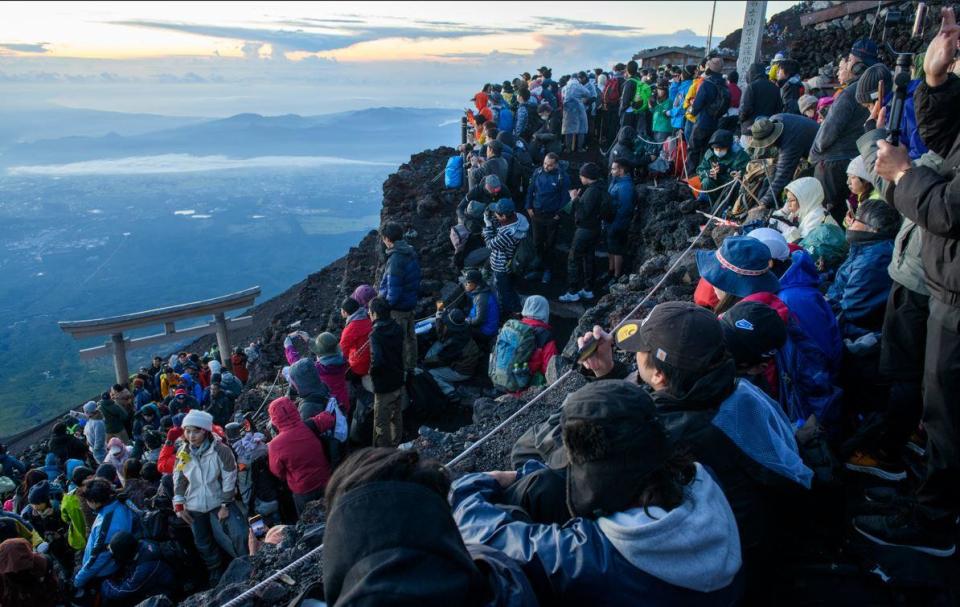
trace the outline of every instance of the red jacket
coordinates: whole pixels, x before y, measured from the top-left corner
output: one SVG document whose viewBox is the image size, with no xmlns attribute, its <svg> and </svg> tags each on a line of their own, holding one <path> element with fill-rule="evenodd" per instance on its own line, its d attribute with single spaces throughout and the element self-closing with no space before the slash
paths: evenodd
<svg viewBox="0 0 960 607">
<path fill-rule="evenodd" d="M 330 477 L 331 471 L 320 441 L 314 433 L 301 419 L 299 411 L 293 401 L 285 397 L 281 397 L 270 403 L 268 410 L 271 422 L 279 433 L 268 445 L 268 458 L 270 471 L 281 480 L 285 481 L 293 493 L 303 494 L 324 488 Z M 333 428 L 335 420 L 332 414 L 324 412 L 312 418 L 322 433 Z"/>
<path fill-rule="evenodd" d="M 372 321 L 368 318 L 360 318 L 349 322 L 342 331 L 340 339 L 341 352 L 346 359 L 353 373 L 358 376 L 363 376 L 369 374 L 371 355 L 369 341 L 369 336 L 372 330 Z"/>
<path fill-rule="evenodd" d="M 528 364 L 529 369 L 531 376 L 538 373 L 546 375 L 547 365 L 552 357 L 557 354 L 557 349 L 556 344 L 552 337 L 552 329 L 549 324 L 533 318 L 525 317 L 521 322 L 526 325 L 536 328 L 545 329 L 545 331 L 538 331 L 537 343 L 537 347 L 532 354 Z"/>
<path fill-rule="evenodd" d="M 249 372 L 246 367 L 247 357 L 245 354 L 233 354 L 231 357 L 231 364 L 233 375 L 239 379 L 244 384 L 246 384 L 249 377 Z"/>
<path fill-rule="evenodd" d="M 727 84 L 730 95 L 730 108 L 739 108 L 741 100 L 742 92 L 738 85 L 731 82 L 728 82 Z"/>
<path fill-rule="evenodd" d="M 695 304 L 709 309 L 714 310 L 719 302 L 719 298 L 717 296 L 713 286 L 703 278 L 701 276 L 694 293 L 693 300 Z"/>
</svg>

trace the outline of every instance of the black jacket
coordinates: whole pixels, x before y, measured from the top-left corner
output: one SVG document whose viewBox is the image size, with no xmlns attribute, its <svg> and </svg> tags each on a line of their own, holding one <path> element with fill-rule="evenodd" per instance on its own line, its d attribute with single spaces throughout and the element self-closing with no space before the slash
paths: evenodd
<svg viewBox="0 0 960 607">
<path fill-rule="evenodd" d="M 960 169 L 960 122 L 956 117 L 956 109 L 960 103 L 960 78 L 951 74 L 943 85 L 931 88 L 925 83 L 920 84 L 914 95 L 915 110 L 920 134 L 927 147 L 944 158 L 943 176 L 929 168 L 919 167 L 912 168 L 903 176 L 898 184 L 888 189 L 887 198 L 901 213 L 923 229 L 921 257 L 931 295 L 951 306 L 960 307 Z"/>
<path fill-rule="evenodd" d="M 61 462 L 65 464 L 68 459 L 76 459 L 85 460 L 88 453 L 86 442 L 70 434 L 52 436 L 48 444 L 48 451 L 55 454 Z"/>
<path fill-rule="evenodd" d="M 800 96 L 802 84 L 798 78 L 791 78 L 784 82 L 780 87 L 780 94 L 783 104 L 783 112 L 793 114 L 801 114 L 798 103 Z"/>
<path fill-rule="evenodd" d="M 481 353 L 473 338 L 468 325 L 464 324 L 460 326 L 446 326 L 442 333 L 425 355 L 423 362 L 424 368 L 449 367 L 461 374 L 473 375 L 481 357 Z"/>
<path fill-rule="evenodd" d="M 393 320 L 389 319 L 379 319 L 373 324 L 373 328 L 369 338 L 371 354 L 370 376 L 374 387 L 374 392 L 380 394 L 392 392 L 404 386 L 404 367 L 402 355 L 403 347 L 403 332 L 399 325 Z"/>
<path fill-rule="evenodd" d="M 608 153 L 607 162 L 608 170 L 614 161 L 622 162 L 631 168 L 635 168 L 643 164 L 634 152 L 637 133 L 634 127 L 628 125 L 620 128 L 618 132 L 616 141 Z"/>
<path fill-rule="evenodd" d="M 487 205 L 496 202 L 502 198 L 513 199 L 512 193 L 506 185 L 502 183 L 500 191 L 495 195 L 488 192 L 481 180 L 478 184 L 468 191 L 466 195 L 460 202 L 456 210 L 458 219 L 462 223 L 473 233 L 479 234 L 483 228 L 483 218 L 467 218 L 466 211 L 469 202 L 475 200 Z"/>
<path fill-rule="evenodd" d="M 817 135 L 819 126 L 815 121 L 804 116 L 793 114 L 775 114 L 771 119 L 782 122 L 784 126 L 783 132 L 776 144 L 779 148 L 779 152 L 776 165 L 772 175 L 771 184 L 771 189 L 767 191 L 761 199 L 768 206 L 773 207 L 775 202 L 779 203 L 781 194 L 785 186 L 793 180 L 797 167 L 802 159 L 806 157 Z"/>
<path fill-rule="evenodd" d="M 537 604 L 531 585 L 516 563 L 498 551 L 488 548 L 468 552 L 445 499 L 434 491 L 413 482 L 377 481 L 352 489 L 342 496 L 329 514 L 323 557 L 325 601 L 330 605 L 421 605 L 425 607 L 455 605 L 470 607 L 493 606 L 529 607 Z"/>
<path fill-rule="evenodd" d="M 609 198 L 606 181 L 598 180 L 587 186 L 573 202 L 573 209 L 574 221 L 577 228 L 594 231 L 601 231 L 601 211 L 605 199 Z"/>
<path fill-rule="evenodd" d="M 636 81 L 631 79 L 625 75 L 621 83 L 621 93 L 620 104 L 618 110 L 621 121 L 628 108 L 630 108 L 636 94 Z"/>
<path fill-rule="evenodd" d="M 750 135 L 752 126 L 755 120 L 760 117 L 770 117 L 781 112 L 783 107 L 780 91 L 776 85 L 770 81 L 761 64 L 753 64 L 750 68 L 747 85 L 743 93 L 739 109 L 739 120 L 741 127 L 740 134 Z"/>
<path fill-rule="evenodd" d="M 849 160 L 859 155 L 856 142 L 864 133 L 864 124 L 869 116 L 869 111 L 856 101 L 857 79 L 848 84 L 830 107 L 810 150 L 809 158 L 811 162 Z"/>
</svg>

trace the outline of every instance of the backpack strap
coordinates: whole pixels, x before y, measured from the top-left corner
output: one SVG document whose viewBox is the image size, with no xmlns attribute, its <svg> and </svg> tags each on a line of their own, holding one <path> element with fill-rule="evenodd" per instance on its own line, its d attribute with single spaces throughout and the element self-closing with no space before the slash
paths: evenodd
<svg viewBox="0 0 960 607">
<path fill-rule="evenodd" d="M 100 533 L 92 550 L 90 559 L 91 561 L 101 554 L 103 552 L 107 550 L 108 544 L 107 537 L 114 513 L 113 509 L 105 515 L 100 527 Z"/>
</svg>

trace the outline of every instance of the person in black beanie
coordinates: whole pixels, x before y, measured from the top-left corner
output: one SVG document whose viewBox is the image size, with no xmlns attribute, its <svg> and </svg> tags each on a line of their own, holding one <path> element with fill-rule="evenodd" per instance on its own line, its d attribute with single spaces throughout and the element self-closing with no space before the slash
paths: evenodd
<svg viewBox="0 0 960 607">
<path fill-rule="evenodd" d="M 574 221 L 576 228 L 570 247 L 568 258 L 568 289 L 566 294 L 559 296 L 561 302 L 575 302 L 582 299 L 589 300 L 595 298 L 592 290 L 594 275 L 595 250 L 601 231 L 601 221 L 604 210 L 611 207 L 610 198 L 599 166 L 593 162 L 584 164 L 580 169 L 579 174 L 582 186 L 577 190 L 571 190 Z"/>
</svg>

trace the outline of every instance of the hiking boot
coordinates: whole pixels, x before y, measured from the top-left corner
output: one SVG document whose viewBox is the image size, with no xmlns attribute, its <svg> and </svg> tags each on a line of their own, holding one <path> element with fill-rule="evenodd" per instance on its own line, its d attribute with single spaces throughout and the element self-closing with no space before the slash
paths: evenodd
<svg viewBox="0 0 960 607">
<path fill-rule="evenodd" d="M 567 303 L 579 301 L 581 297 L 579 293 L 569 292 L 559 296 L 558 301 Z"/>
<path fill-rule="evenodd" d="M 909 511 L 888 515 L 859 516 L 854 519 L 854 528 L 862 535 L 873 542 L 880 545 L 905 547 L 937 557 L 950 557 L 957 551 L 954 539 L 956 532 L 955 525 L 948 522 L 927 522 L 918 516 L 915 508 Z"/>
<path fill-rule="evenodd" d="M 585 289 L 580 290 L 578 294 L 580 299 L 591 300 L 595 298 L 593 292 Z"/>
<path fill-rule="evenodd" d="M 905 446 L 908 450 L 920 457 L 925 457 L 926 453 L 926 440 L 924 436 L 922 436 L 919 430 L 915 430 L 911 435 Z"/>
<path fill-rule="evenodd" d="M 552 274 L 550 270 L 547 270 L 543 272 L 542 279 L 542 283 L 544 284 L 548 284 L 550 283 L 552 278 Z"/>
<path fill-rule="evenodd" d="M 901 481 L 905 479 L 907 475 L 905 469 L 898 464 L 881 459 L 879 456 L 860 451 L 856 451 L 845 463 L 846 468 L 853 471 L 871 475 L 884 480 L 891 481 Z"/>
<path fill-rule="evenodd" d="M 915 508 L 917 504 L 916 499 L 912 496 L 901 495 L 895 487 L 883 486 L 867 488 L 864 492 L 865 501 L 851 506 L 851 513 L 856 516 L 869 515 L 890 515 L 910 511 Z"/>
</svg>

